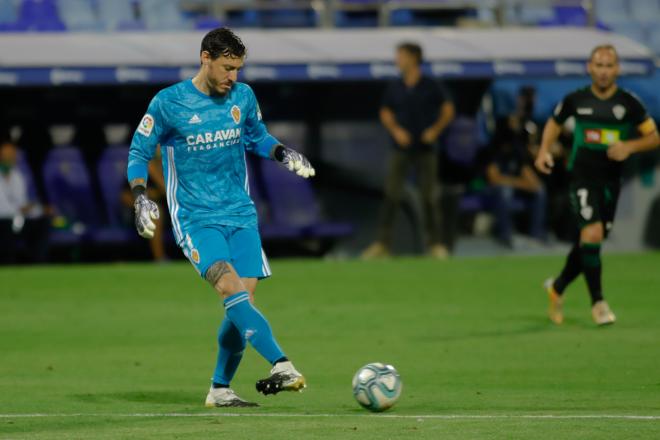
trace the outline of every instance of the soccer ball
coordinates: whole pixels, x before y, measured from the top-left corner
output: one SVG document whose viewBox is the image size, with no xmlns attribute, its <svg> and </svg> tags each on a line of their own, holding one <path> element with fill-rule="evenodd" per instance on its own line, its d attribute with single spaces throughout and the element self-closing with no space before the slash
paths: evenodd
<svg viewBox="0 0 660 440">
<path fill-rule="evenodd" d="M 402 389 L 402 381 L 397 371 L 393 366 L 380 363 L 370 363 L 359 369 L 353 378 L 352 385 L 353 391 L 353 395 L 359 404 L 370 411 L 379 412 L 387 410 L 395 404 L 400 396 Z"/>
</svg>

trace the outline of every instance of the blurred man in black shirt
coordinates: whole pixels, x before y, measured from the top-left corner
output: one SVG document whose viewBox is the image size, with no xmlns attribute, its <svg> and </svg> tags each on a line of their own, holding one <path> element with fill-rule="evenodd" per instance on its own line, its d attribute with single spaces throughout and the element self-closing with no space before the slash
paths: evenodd
<svg viewBox="0 0 660 440">
<path fill-rule="evenodd" d="M 534 171 L 531 158 L 522 138 L 518 136 L 510 118 L 505 118 L 498 121 L 492 145 L 487 153 L 486 162 L 486 178 L 492 189 L 491 192 L 494 198 L 493 211 L 496 218 L 497 234 L 498 239 L 505 245 L 512 247 L 513 227 L 513 221 L 512 217 L 516 201 L 523 203 L 530 217 L 529 236 L 544 242 L 546 238 L 545 221 L 546 193 L 540 180 Z"/>
<path fill-rule="evenodd" d="M 371 258 L 389 255 L 392 236 L 392 231 L 406 177 L 410 168 L 414 168 L 424 209 L 424 218 L 430 255 L 439 258 L 445 258 L 448 250 L 440 243 L 439 228 L 438 194 L 436 190 L 437 160 L 435 145 L 439 137 L 454 116 L 454 107 L 440 84 L 431 78 L 426 77 L 422 74 L 421 65 L 423 59 L 421 47 L 413 43 L 404 43 L 398 46 L 396 54 L 396 62 L 402 76 L 390 84 L 385 93 L 380 111 L 380 120 L 392 138 L 394 149 L 385 184 L 385 197 L 382 209 L 377 240 L 363 252 L 363 257 Z"/>
</svg>

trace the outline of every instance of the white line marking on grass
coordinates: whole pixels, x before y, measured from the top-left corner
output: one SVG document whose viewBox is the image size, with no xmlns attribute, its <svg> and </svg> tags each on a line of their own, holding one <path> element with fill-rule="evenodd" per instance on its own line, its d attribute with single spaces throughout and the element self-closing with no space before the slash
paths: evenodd
<svg viewBox="0 0 660 440">
<path fill-rule="evenodd" d="M 539 420 L 549 419 L 558 420 L 593 419 L 600 420 L 604 419 L 619 420 L 645 420 L 660 421 L 660 415 L 590 414 L 561 415 L 557 414 L 486 414 L 482 415 L 476 414 L 435 414 L 413 415 L 383 414 L 338 414 L 322 413 L 316 414 L 288 413 L 228 413 L 218 412 L 210 413 L 205 413 L 67 413 L 0 414 L 0 418 L 82 418 L 86 417 L 99 418 L 105 417 L 110 418 L 194 418 L 217 417 L 240 417 L 263 418 L 341 418 L 349 417 L 357 418 L 415 419 L 419 420 L 428 419 L 450 420 L 459 419 L 482 419 L 486 420 L 501 419 L 509 419 L 514 420 L 518 419 Z"/>
</svg>

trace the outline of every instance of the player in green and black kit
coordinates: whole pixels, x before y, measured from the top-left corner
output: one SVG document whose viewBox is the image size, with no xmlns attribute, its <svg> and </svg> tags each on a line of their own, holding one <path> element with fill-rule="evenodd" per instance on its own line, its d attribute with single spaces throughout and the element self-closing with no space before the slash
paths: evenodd
<svg viewBox="0 0 660 440">
<path fill-rule="evenodd" d="M 619 73 L 618 54 L 612 45 L 605 45 L 594 48 L 587 66 L 592 79 L 591 86 L 580 89 L 568 95 L 559 103 L 544 129 L 541 147 L 534 166 L 540 171 L 549 175 L 554 164 L 549 149 L 557 141 L 563 123 L 571 116 L 575 118 L 574 142 L 568 165 L 571 178 L 570 187 L 570 198 L 572 210 L 577 219 L 580 231 L 579 236 L 569 254 L 561 274 L 555 279 L 548 280 L 545 285 L 550 298 L 549 317 L 557 324 L 563 323 L 562 295 L 566 287 L 581 273 L 585 276 L 592 302 L 592 317 L 598 325 L 613 324 L 615 316 L 603 298 L 601 284 L 601 244 L 612 227 L 622 176 L 622 164 L 631 154 L 656 148 L 660 143 L 656 126 L 637 97 L 617 86 L 616 79 Z"/>
</svg>

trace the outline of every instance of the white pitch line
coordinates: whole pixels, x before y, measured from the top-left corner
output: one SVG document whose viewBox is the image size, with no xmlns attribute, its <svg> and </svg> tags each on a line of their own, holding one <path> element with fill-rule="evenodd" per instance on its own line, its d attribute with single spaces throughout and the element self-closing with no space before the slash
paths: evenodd
<svg viewBox="0 0 660 440">
<path fill-rule="evenodd" d="M 518 419 L 537 420 L 551 419 L 559 420 L 593 419 L 600 420 L 604 419 L 615 420 L 643 420 L 660 421 L 660 415 L 586 414 L 565 415 L 551 414 L 495 414 L 489 415 L 467 414 L 439 414 L 409 415 L 387 414 L 337 414 L 323 413 L 317 414 L 255 413 L 227 413 L 217 412 L 215 413 L 68 413 L 62 413 L 4 414 L 0 414 L 0 418 L 6 419 L 15 418 L 81 418 L 88 417 L 99 418 L 103 417 L 114 418 L 196 418 L 213 417 L 240 417 L 265 418 L 365 418 L 414 419 L 418 420 L 433 419 L 445 420 L 468 419 L 482 419 L 486 420 L 501 419 L 507 419 L 514 420 Z"/>
</svg>

